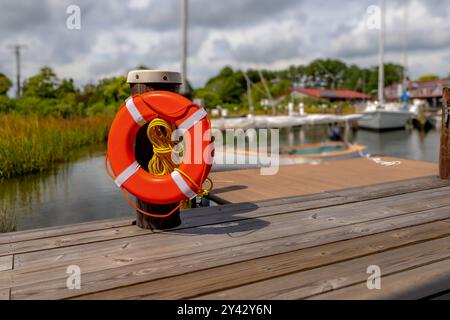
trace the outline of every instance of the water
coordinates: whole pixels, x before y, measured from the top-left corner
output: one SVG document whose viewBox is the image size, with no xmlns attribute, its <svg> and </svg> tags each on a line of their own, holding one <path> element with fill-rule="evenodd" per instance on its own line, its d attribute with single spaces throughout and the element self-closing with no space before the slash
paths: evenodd
<svg viewBox="0 0 450 320">
<path fill-rule="evenodd" d="M 32 175 L 3 181 L 0 187 L 0 196 L 2 200 L 10 210 L 14 210 L 17 220 L 17 230 L 82 222 L 128 215 L 132 213 L 121 192 L 113 183 L 104 170 L 104 147 L 100 147 L 95 151 L 89 150 L 76 161 L 61 166 L 55 170 L 44 174 Z"/>
<path fill-rule="evenodd" d="M 123 216 L 133 216 L 134 212 L 125 201 L 122 193 L 114 184 L 104 170 L 104 145 L 97 148 L 88 150 L 76 161 L 62 165 L 57 169 L 44 174 L 34 175 L 3 181 L 0 186 L 0 198 L 7 209 L 14 213 L 17 219 L 17 230 L 59 225 Z M 351 133 L 350 140 L 355 143 L 363 144 L 368 147 L 367 152 L 379 155 L 385 155 L 416 160 L 436 162 L 439 156 L 439 144 L 440 134 L 436 129 L 424 134 L 416 130 L 410 131 L 397 131 L 382 133 L 358 130 Z M 327 126 L 318 126 L 313 127 L 284 129 L 280 133 L 280 145 L 287 146 L 327 141 Z"/>
<path fill-rule="evenodd" d="M 433 129 L 427 132 L 421 132 L 417 130 L 400 130 L 384 132 L 381 133 L 372 131 L 362 130 L 354 130 L 350 133 L 349 142 L 361 144 L 367 147 L 366 152 L 375 155 L 382 155 L 414 160 L 433 162 L 438 162 L 439 157 L 440 134 L 439 130 Z M 280 132 L 280 145 L 284 146 L 301 145 L 307 143 L 317 143 L 327 141 L 328 137 L 328 128 L 325 126 L 314 126 L 314 127 L 282 129 Z"/>
</svg>

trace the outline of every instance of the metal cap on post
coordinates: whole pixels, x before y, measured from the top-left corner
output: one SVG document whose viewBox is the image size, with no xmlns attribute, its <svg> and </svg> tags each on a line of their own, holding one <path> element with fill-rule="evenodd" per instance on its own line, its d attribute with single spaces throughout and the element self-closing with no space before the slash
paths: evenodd
<svg viewBox="0 0 450 320">
<path fill-rule="evenodd" d="M 162 84 L 164 83 L 173 85 L 174 84 L 182 85 L 181 73 L 177 72 L 160 70 L 133 70 L 128 73 L 127 82 L 128 84 L 145 83 L 150 84 L 155 83 Z"/>
<path fill-rule="evenodd" d="M 128 73 L 127 82 L 130 84 L 131 94 L 134 95 L 156 90 L 161 90 L 179 93 L 182 80 L 181 74 L 177 72 L 161 70 L 133 70 Z M 173 228 L 181 224 L 180 213 L 179 209 L 167 218 L 158 218 L 147 216 L 137 211 L 136 222 L 137 226 L 144 229 L 166 229 Z M 136 161 L 146 170 L 149 162 L 153 155 L 153 147 L 147 136 L 148 123 L 138 130 L 135 145 L 135 153 Z M 137 205 L 141 210 L 155 214 L 159 214 L 163 215 L 168 213 L 178 206 L 178 203 L 170 204 L 153 204 L 137 199 Z"/>
</svg>

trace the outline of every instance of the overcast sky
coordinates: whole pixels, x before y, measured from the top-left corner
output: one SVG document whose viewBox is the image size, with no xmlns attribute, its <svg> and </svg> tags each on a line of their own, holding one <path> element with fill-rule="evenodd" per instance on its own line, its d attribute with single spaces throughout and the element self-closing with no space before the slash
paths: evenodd
<svg viewBox="0 0 450 320">
<path fill-rule="evenodd" d="M 129 69 L 141 64 L 151 67 L 179 71 L 180 62 L 180 0 L 102 0 L 98 1 L 56 0 L 0 0 L 0 71 L 13 78 L 15 71 L 14 56 L 7 46 L 15 43 L 28 44 L 23 53 L 23 73 L 25 77 L 32 75 L 43 65 L 52 66 L 60 77 L 71 77 L 80 85 L 95 81 L 101 77 L 126 74 Z M 305 64 L 317 58 L 337 58 L 364 66 L 377 65 L 377 30 L 367 28 L 367 7 L 379 4 L 377 0 L 189 0 L 189 46 L 188 77 L 195 87 L 202 86 L 209 77 L 215 74 L 226 64 L 236 68 L 259 67 L 273 69 L 285 68 L 292 64 Z M 409 2 L 408 56 L 410 75 L 414 78 L 426 73 L 434 73 L 447 77 L 450 73 L 450 0 L 389 0 L 387 4 L 386 61 L 401 63 L 402 57 L 403 18 L 405 10 L 405 3 Z M 66 26 L 66 8 L 73 3 L 81 8 L 81 30 L 69 30 Z"/>
</svg>

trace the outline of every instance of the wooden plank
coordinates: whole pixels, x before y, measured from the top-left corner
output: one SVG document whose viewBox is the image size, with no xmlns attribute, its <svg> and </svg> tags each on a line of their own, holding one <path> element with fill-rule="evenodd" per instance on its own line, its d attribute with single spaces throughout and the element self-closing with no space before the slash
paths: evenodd
<svg viewBox="0 0 450 320">
<path fill-rule="evenodd" d="M 14 277 L 14 287 L 12 295 L 16 298 L 41 298 L 48 299 L 67 298 L 77 294 L 85 294 L 148 281 L 160 278 L 173 276 L 233 263 L 291 251 L 323 244 L 350 239 L 379 232 L 386 231 L 448 218 L 450 214 L 450 210 L 446 207 L 413 214 L 387 218 L 349 226 L 342 226 L 311 233 L 301 233 L 295 237 L 286 237 L 264 241 L 253 241 L 244 245 L 235 245 L 225 248 L 212 248 L 208 251 L 197 250 L 197 254 L 186 251 L 185 255 L 161 259 L 153 258 L 143 250 L 137 250 L 124 256 L 114 257 L 100 255 L 96 258 L 76 260 L 83 271 L 83 287 L 75 292 L 66 289 L 65 282 L 67 262 L 59 266 L 53 266 L 46 269 L 36 270 L 24 269 L 4 276 Z M 11 286 L 8 277 L 4 281 L 0 273 L 0 287 L 5 284 Z M 138 260 L 135 255 L 146 256 Z M 186 241 L 178 239 L 181 244 Z"/>
<path fill-rule="evenodd" d="M 283 199 L 256 205 L 252 204 L 226 205 L 222 207 L 204 208 L 197 210 L 187 212 L 183 225 L 173 230 L 182 230 L 194 227 L 211 224 L 244 220 L 264 217 L 277 214 L 285 214 L 303 211 L 311 208 L 330 207 L 334 204 L 345 202 L 341 197 L 331 197 L 326 194 L 318 194 L 318 195 L 306 197 L 311 200 L 298 203 L 288 199 L 282 205 Z M 66 247 L 82 244 L 92 243 L 114 239 L 131 238 L 131 237 L 147 235 L 152 231 L 144 231 L 132 226 L 126 226 L 126 227 L 87 232 L 67 236 L 53 237 L 29 241 L 23 241 L 11 244 L 0 245 L 0 255 L 15 254 L 55 248 Z M 409 199 L 414 196 L 416 201 L 424 199 L 416 203 L 417 210 L 450 204 L 450 198 L 447 197 L 450 187 L 447 187 L 438 189 L 423 191 L 419 193 L 412 193 L 411 196 L 402 194 L 394 200 L 388 199 L 382 200 L 378 200 L 378 206 L 382 207 L 384 203 L 391 201 L 398 204 L 389 206 L 394 209 L 409 210 L 413 210 L 413 205 Z M 363 206 L 371 205 L 373 202 L 366 202 Z M 361 208 L 361 204 L 353 204 Z M 20 260 L 16 265 L 20 267 Z M 347 211 L 346 207 L 343 211 Z M 435 204 L 428 204 L 431 202 Z"/>
<path fill-rule="evenodd" d="M 277 208 L 274 208 L 266 204 L 257 205 L 248 203 L 228 205 L 219 207 L 201 208 L 185 212 L 182 225 L 171 230 L 171 232 L 206 225 L 236 221 L 272 215 L 279 213 L 307 210 L 311 208 L 329 206 L 341 202 L 338 197 L 321 194 L 313 197 L 307 196 L 309 200 L 299 203 L 292 202 L 288 200 L 282 205 L 277 205 L 277 201 L 271 203 Z M 57 248 L 67 247 L 76 245 L 92 243 L 114 239 L 123 239 L 138 236 L 148 235 L 162 231 L 157 231 L 143 230 L 129 225 L 122 227 L 110 228 L 102 230 L 98 230 L 45 238 L 0 245 L 0 256 L 15 253 L 22 253 Z"/>
<path fill-rule="evenodd" d="M 122 226 L 130 225 L 133 219 L 129 217 L 121 217 L 112 219 L 100 220 L 91 222 L 87 222 L 62 226 L 58 226 L 29 230 L 0 234 L 0 244 L 8 244 L 14 242 L 30 240 L 63 235 L 99 230 L 110 228 L 116 228 Z"/>
<path fill-rule="evenodd" d="M 333 190 L 366 186 L 375 184 L 434 175 L 439 171 L 436 163 L 431 163 L 383 157 L 385 161 L 401 161 L 401 166 L 385 167 L 365 158 L 351 159 L 339 161 L 326 161 L 318 165 L 308 164 L 281 166 L 276 175 L 268 176 L 261 176 L 258 169 L 239 170 L 239 175 L 235 171 L 217 172 L 210 175 L 214 181 L 216 191 L 230 190 L 225 192 L 216 193 L 212 192 L 217 197 L 229 202 L 235 203 L 247 201 L 253 202 L 268 199 L 307 194 L 326 192 Z"/>
<path fill-rule="evenodd" d="M 430 191 L 398 196 L 391 199 L 380 199 L 327 208 L 298 212 L 293 212 L 281 215 L 252 218 L 226 224 L 212 225 L 169 233 L 161 233 L 122 239 L 115 239 L 107 242 L 82 245 L 50 250 L 44 255 L 39 251 L 22 254 L 15 254 L 15 269 L 47 267 L 53 263 L 58 264 L 70 263 L 89 258 L 95 258 L 102 254 L 110 256 L 121 256 L 130 252 L 138 251 L 133 256 L 133 262 L 148 258 L 148 248 L 152 248 L 152 258 L 157 259 L 197 252 L 201 250 L 217 249 L 255 241 L 260 241 L 302 233 L 311 232 L 348 224 L 353 224 L 375 219 L 379 219 L 414 212 L 418 212 L 435 207 L 444 207 L 450 204 L 450 198 L 446 187 L 434 192 L 432 197 Z M 229 233 L 239 237 L 230 238 Z M 247 233 L 252 233 L 247 236 L 241 237 Z M 177 233 L 178 237 L 170 236 Z M 179 243 L 182 236 L 183 241 Z"/>
<path fill-rule="evenodd" d="M 372 185 L 361 188 L 361 187 L 338 190 L 331 190 L 327 192 L 331 194 L 353 199 L 356 201 L 362 201 L 362 200 L 378 198 L 407 193 L 433 189 L 450 186 L 450 181 L 439 179 L 437 175 L 397 181 Z"/>
<path fill-rule="evenodd" d="M 8 288 L 6 289 L 0 289 L 0 301 L 5 300 L 10 300 L 10 289 Z"/>
<path fill-rule="evenodd" d="M 0 257 L 0 272 L 2 271 L 11 270 L 13 267 L 13 255 L 8 255 L 10 256 L 6 256 Z"/>
<path fill-rule="evenodd" d="M 365 282 L 361 283 L 338 290 L 334 290 L 329 293 L 314 297 L 313 299 L 394 299 L 414 300 L 419 299 L 450 289 L 450 258 L 428 264 L 411 269 L 389 275 L 382 276 L 381 281 L 381 290 L 368 290 Z"/>
<path fill-rule="evenodd" d="M 439 222 L 427 224 L 378 234 L 330 244 L 252 260 L 191 273 L 179 276 L 161 279 L 150 282 L 110 290 L 79 297 L 79 299 L 185 299 L 216 291 L 243 285 L 299 271 L 313 268 L 388 250 L 415 243 L 450 235 L 450 224 Z"/>
<path fill-rule="evenodd" d="M 394 183 L 389 189 L 386 185 L 379 186 L 372 186 L 352 191 L 352 198 L 337 197 L 327 193 L 264 201 L 256 204 L 244 203 L 239 205 L 197 209 L 193 211 L 188 211 L 184 213 L 183 225 L 175 229 L 183 229 L 210 223 L 230 221 L 245 219 L 246 215 L 240 216 L 239 212 L 251 211 L 256 208 L 255 216 L 264 215 L 264 212 L 259 212 L 260 208 L 265 208 L 277 206 L 278 208 L 272 212 L 265 210 L 273 215 L 284 211 L 283 205 L 295 204 L 295 209 L 300 210 L 312 209 L 353 202 L 359 199 L 373 199 L 383 196 L 401 194 L 407 187 L 409 191 L 422 190 L 425 186 L 431 188 L 444 186 L 443 181 L 434 177 L 418 178 L 417 181 L 407 181 Z M 17 252 L 25 252 L 73 245 L 133 236 L 135 231 L 133 227 L 129 227 L 129 219 L 120 218 L 76 225 L 34 230 L 26 232 L 10 233 L 10 239 L 3 238 L 4 245 L 0 245 L 0 255 L 5 255 Z M 16 250 L 11 250 L 6 243 L 24 241 L 25 242 L 14 246 Z M 27 239 L 35 239 L 42 236 L 43 241 L 29 243 Z M 234 213 L 234 217 L 225 216 L 225 213 Z M 215 217 L 217 220 L 211 221 L 210 217 Z M 291 206 L 286 212 L 293 211 Z M 136 231 L 136 235 L 144 234 Z M 385 193 L 379 193 L 386 188 Z M 92 236 L 94 232 L 96 236 Z"/>
<path fill-rule="evenodd" d="M 339 298 L 346 297 L 342 293 L 346 287 L 356 284 L 360 285 L 361 290 L 352 293 L 352 298 L 362 298 L 368 294 L 362 291 L 373 292 L 379 290 L 369 290 L 366 285 L 368 277 L 367 268 L 372 265 L 376 265 L 381 268 L 382 276 L 381 286 L 389 286 L 387 277 L 389 274 L 402 272 L 406 270 L 450 258 L 450 238 L 446 237 L 388 251 L 330 265 L 263 281 L 197 297 L 201 299 L 299 299 L 313 297 L 318 299 Z M 398 282 L 403 282 L 407 285 L 413 279 L 409 277 L 400 277 Z M 450 270 L 449 269 L 440 269 L 442 275 L 442 270 Z"/>
</svg>

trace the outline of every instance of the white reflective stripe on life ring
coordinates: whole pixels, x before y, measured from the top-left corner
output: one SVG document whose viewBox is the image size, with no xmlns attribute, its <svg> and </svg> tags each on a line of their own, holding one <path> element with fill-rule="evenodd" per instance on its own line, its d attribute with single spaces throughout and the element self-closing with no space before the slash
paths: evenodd
<svg viewBox="0 0 450 320">
<path fill-rule="evenodd" d="M 128 111 L 134 120 L 139 126 L 143 126 L 147 121 L 145 119 L 139 111 L 134 102 L 132 97 L 130 97 L 126 100 L 126 104 L 125 104 Z"/>
<path fill-rule="evenodd" d="M 171 176 L 177 186 L 184 195 L 189 199 L 193 199 L 197 194 L 191 189 L 182 176 L 178 171 L 173 171 L 171 174 Z"/>
<path fill-rule="evenodd" d="M 141 168 L 141 167 L 137 161 L 135 161 L 123 171 L 116 177 L 114 181 L 116 185 L 120 188 L 123 184 Z"/>
<path fill-rule="evenodd" d="M 204 108 L 200 108 L 185 120 L 178 126 L 178 129 L 185 130 L 187 131 L 197 123 L 203 119 L 207 114 L 206 110 Z"/>
</svg>

